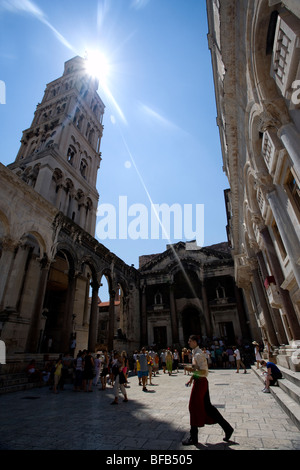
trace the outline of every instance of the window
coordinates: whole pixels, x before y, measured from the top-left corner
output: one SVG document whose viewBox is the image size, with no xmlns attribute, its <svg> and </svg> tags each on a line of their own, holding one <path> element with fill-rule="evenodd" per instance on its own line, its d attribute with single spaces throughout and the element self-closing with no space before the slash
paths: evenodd
<svg viewBox="0 0 300 470">
<path fill-rule="evenodd" d="M 72 166 L 74 163 L 74 159 L 76 151 L 75 150 L 72 146 L 69 146 L 69 148 L 67 154 L 67 160 Z"/>
<path fill-rule="evenodd" d="M 273 11 L 271 14 L 268 31 L 267 37 L 266 54 L 268 55 L 272 54 L 275 36 L 277 20 L 278 16 L 278 12 L 277 11 Z"/>
<path fill-rule="evenodd" d="M 87 164 L 86 160 L 82 159 L 80 165 L 80 172 L 83 177 L 86 178 L 87 172 Z"/>
<path fill-rule="evenodd" d="M 300 24 L 297 18 L 290 14 L 285 14 L 283 15 L 278 15 L 274 42 L 271 74 L 273 77 L 282 94 L 285 98 L 289 98 L 290 88 L 293 82 L 297 77 L 297 72 L 300 56 L 300 50 L 299 46 L 300 36 Z"/>
<path fill-rule="evenodd" d="M 300 214 L 300 191 L 299 186 L 291 170 L 289 170 L 285 186 L 288 194 L 289 198 L 290 199 L 296 214 L 299 218 Z"/>
</svg>

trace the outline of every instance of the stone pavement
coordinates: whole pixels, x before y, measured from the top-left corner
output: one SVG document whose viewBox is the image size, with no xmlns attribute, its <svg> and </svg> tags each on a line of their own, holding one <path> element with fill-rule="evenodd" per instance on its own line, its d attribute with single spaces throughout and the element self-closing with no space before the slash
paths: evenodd
<svg viewBox="0 0 300 470">
<path fill-rule="evenodd" d="M 211 401 L 231 424 L 236 429 L 229 443 L 223 442 L 223 430 L 216 424 L 199 429 L 199 446 L 182 447 L 181 440 L 189 435 L 189 421 L 188 404 L 191 389 L 184 386 L 189 377 L 181 370 L 171 376 L 161 373 L 153 378 L 153 385 L 148 385 L 148 392 L 143 392 L 136 376 L 129 377 L 128 403 L 124 403 L 120 395 L 118 406 L 110 406 L 113 397 L 112 387 L 108 386 L 107 390 L 99 391 L 99 387 L 93 387 L 93 393 L 73 392 L 72 385 L 67 385 L 65 390 L 57 394 L 52 393 L 47 386 L 0 396 L 0 450 L 108 450 L 112 451 L 131 450 L 146 450 L 166 452 L 176 451 L 179 455 L 181 451 L 214 450 L 300 450 L 300 432 L 271 395 L 262 393 L 262 385 L 259 379 L 251 369 L 245 374 L 227 370 L 210 370 L 209 379 Z"/>
</svg>

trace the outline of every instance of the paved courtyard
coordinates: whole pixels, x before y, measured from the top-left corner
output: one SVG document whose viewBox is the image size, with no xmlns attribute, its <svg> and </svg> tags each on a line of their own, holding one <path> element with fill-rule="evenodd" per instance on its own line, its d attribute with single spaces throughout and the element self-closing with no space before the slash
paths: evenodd
<svg viewBox="0 0 300 470">
<path fill-rule="evenodd" d="M 184 386 L 189 377 L 181 370 L 171 376 L 161 373 L 153 379 L 153 385 L 148 385 L 148 392 L 143 392 L 136 376 L 129 377 L 128 402 L 124 404 L 121 395 L 117 406 L 111 406 L 113 395 L 110 385 L 105 391 L 99 391 L 99 387 L 93 387 L 93 393 L 74 392 L 71 384 L 67 385 L 65 390 L 56 395 L 45 387 L 0 396 L 1 409 L 0 420 L 1 433 L 0 442 L 0 450 L 106 450 L 117 451 L 126 450 L 177 451 L 220 450 L 300 450 L 300 432 L 271 395 L 262 393 L 262 384 L 252 369 L 245 374 L 227 370 L 210 370 L 209 378 L 211 401 L 236 430 L 229 443 L 223 442 L 223 430 L 216 424 L 199 429 L 199 447 L 185 447 L 180 443 L 189 433 L 189 421 L 188 404 L 191 389 Z"/>
</svg>

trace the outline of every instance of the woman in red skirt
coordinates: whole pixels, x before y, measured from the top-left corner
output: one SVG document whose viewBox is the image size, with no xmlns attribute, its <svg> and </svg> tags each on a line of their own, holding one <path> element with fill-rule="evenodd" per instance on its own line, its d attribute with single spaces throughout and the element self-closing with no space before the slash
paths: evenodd
<svg viewBox="0 0 300 470">
<path fill-rule="evenodd" d="M 191 335 L 188 342 L 193 351 L 193 355 L 192 366 L 189 371 L 194 372 L 190 383 L 193 382 L 193 387 L 191 393 L 189 404 L 190 420 L 190 437 L 182 442 L 183 445 L 198 445 L 198 428 L 202 427 L 206 424 L 219 424 L 225 432 L 224 442 L 229 440 L 233 432 L 232 426 L 225 420 L 216 407 L 213 406 L 210 401 L 209 390 L 207 377 L 208 373 L 208 368 L 206 356 L 199 347 L 196 335 Z"/>
</svg>

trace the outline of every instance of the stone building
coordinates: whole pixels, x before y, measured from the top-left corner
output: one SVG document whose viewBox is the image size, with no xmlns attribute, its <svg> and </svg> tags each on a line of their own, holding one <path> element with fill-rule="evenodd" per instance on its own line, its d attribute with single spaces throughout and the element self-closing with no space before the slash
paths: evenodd
<svg viewBox="0 0 300 470">
<path fill-rule="evenodd" d="M 249 316 L 255 316 L 261 337 L 279 350 L 278 361 L 292 368 L 296 367 L 292 354 L 300 343 L 300 171 L 300 6 L 299 0 L 207 0 L 207 9 L 209 30 L 208 40 L 211 53 L 217 108 L 217 123 L 219 128 L 223 160 L 223 169 L 229 180 L 230 189 L 227 194 L 228 232 L 234 263 L 236 283 L 243 291 Z"/>
<path fill-rule="evenodd" d="M 211 340 L 215 337 L 224 339 L 231 344 L 236 344 L 237 340 L 250 340 L 252 336 L 248 318 L 244 309 L 241 293 L 235 284 L 233 260 L 226 242 L 209 247 L 198 248 L 194 242 L 180 242 L 174 245 L 168 245 L 165 252 L 149 256 L 141 256 L 139 269 L 141 290 L 141 341 L 145 344 L 154 345 L 158 348 L 163 348 L 167 346 L 180 348 L 188 345 L 187 341 L 192 332 L 200 336 L 203 341 Z"/>
<path fill-rule="evenodd" d="M 0 338 L 5 344 L 9 362 L 25 361 L 34 354 L 62 353 L 69 350 L 72 339 L 76 337 L 76 350 L 87 348 L 94 351 L 98 343 L 107 345 L 109 350 L 117 347 L 131 352 L 143 344 L 148 345 L 156 343 L 159 348 L 170 345 L 186 346 L 188 337 L 192 332 L 204 337 L 223 336 L 230 341 L 251 337 L 251 321 L 243 307 L 243 300 L 234 282 L 233 261 L 226 244 L 198 249 L 191 244 L 180 243 L 168 247 L 165 253 L 149 257 L 141 257 L 140 269 L 129 266 L 95 239 L 96 213 L 99 196 L 95 185 L 101 161 L 100 147 L 103 131 L 102 121 L 105 107 L 97 92 L 98 82 L 87 73 L 85 58 L 75 57 L 65 63 L 62 76 L 47 85 L 41 102 L 37 106 L 31 126 L 23 132 L 20 148 L 15 161 L 6 167 L 0 164 L 1 197 L 0 203 Z M 99 303 L 101 285 L 105 276 L 108 283 L 110 300 L 105 304 Z"/>
<path fill-rule="evenodd" d="M 1 193 L 0 204 L 0 322 L 1 340 L 5 342 L 8 357 L 13 354 L 51 352 L 55 353 L 69 351 L 70 340 L 76 335 L 77 349 L 94 348 L 97 340 L 98 316 L 98 297 L 102 276 L 107 277 L 110 293 L 108 345 L 112 349 L 115 329 L 114 298 L 116 292 L 121 291 L 123 308 L 120 315 L 125 317 L 122 321 L 131 331 L 132 347 L 138 346 L 140 338 L 139 317 L 135 314 L 139 309 L 139 290 L 137 270 L 127 265 L 94 238 L 98 197 L 96 179 L 101 160 L 100 146 L 103 130 L 104 105 L 97 92 L 98 81 L 87 74 L 85 58 L 75 57 L 65 63 L 63 75 L 47 85 L 42 101 L 38 105 L 30 128 L 23 132 L 20 149 L 14 163 L 5 167 L 0 164 Z"/>
</svg>

